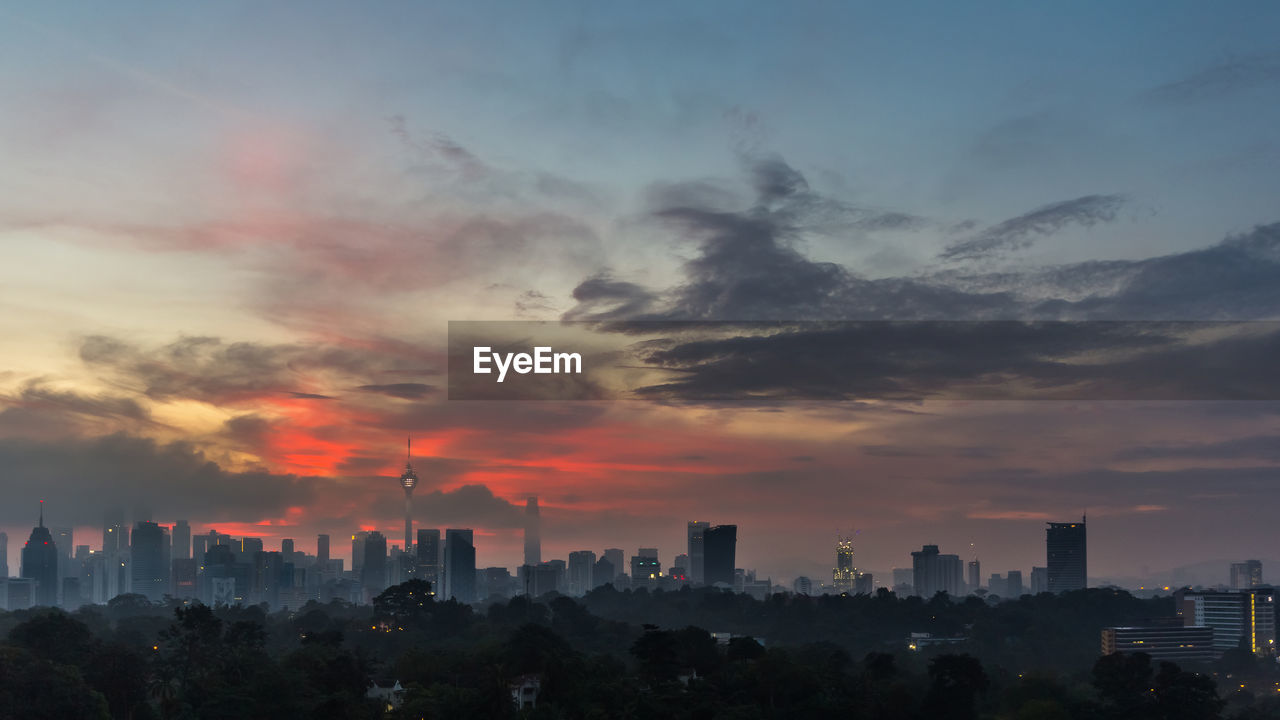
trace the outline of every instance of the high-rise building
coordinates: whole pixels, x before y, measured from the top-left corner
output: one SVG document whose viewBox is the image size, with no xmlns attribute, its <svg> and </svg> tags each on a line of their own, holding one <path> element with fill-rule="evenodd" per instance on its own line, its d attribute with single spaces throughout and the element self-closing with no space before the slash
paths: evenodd
<svg viewBox="0 0 1280 720">
<path fill-rule="evenodd" d="M 690 569 L 690 559 L 688 553 L 680 553 L 675 556 L 673 563 L 673 567 L 682 571 L 682 575 L 687 579 L 691 579 L 689 575 Z"/>
<path fill-rule="evenodd" d="M 358 577 L 362 568 L 364 560 L 365 546 L 366 539 L 369 535 L 369 531 L 360 531 L 352 535 L 352 570 Z"/>
<path fill-rule="evenodd" d="M 812 581 L 808 576 L 798 576 L 793 583 L 793 591 L 799 595 L 812 595 L 813 588 Z"/>
<path fill-rule="evenodd" d="M 1046 532 L 1046 545 L 1048 576 L 1048 592 L 1059 593 L 1087 588 L 1087 557 L 1086 520 L 1083 516 L 1079 523 L 1049 523 Z"/>
<path fill-rule="evenodd" d="M 940 554 L 938 545 L 924 545 L 921 551 L 912 551 L 913 563 L 912 573 L 914 594 L 930 600 L 937 592 L 944 592 L 954 597 L 958 595 L 963 582 L 962 562 L 957 554 Z"/>
<path fill-rule="evenodd" d="M 1045 567 L 1032 567 L 1030 578 L 1030 594 L 1037 595 L 1044 592 L 1048 592 L 1048 569 Z"/>
<path fill-rule="evenodd" d="M 1237 648 L 1243 640 L 1244 646 L 1261 655 L 1274 655 L 1276 651 L 1276 623 L 1274 591 L 1270 588 L 1254 588 L 1227 592 L 1178 590 L 1175 594 L 1175 603 L 1178 613 L 1188 625 L 1208 626 L 1214 628 L 1214 647 L 1221 651 Z"/>
<path fill-rule="evenodd" d="M 1020 598 L 1024 593 L 1024 588 L 1022 574 L 1020 570 L 1011 570 L 1007 572 L 1005 583 L 1006 587 L 1005 596 L 1012 599 Z"/>
<path fill-rule="evenodd" d="M 703 533 L 703 549 L 704 553 L 703 570 L 705 584 L 712 585 L 724 583 L 732 587 L 735 579 L 736 545 L 737 525 L 720 525 L 706 529 Z"/>
<path fill-rule="evenodd" d="M 317 540 L 316 565 L 320 568 L 326 568 L 330 559 L 330 536 L 327 534 L 318 534 Z"/>
<path fill-rule="evenodd" d="M 841 537 L 837 539 L 836 552 L 836 564 L 833 570 L 833 587 L 836 593 L 853 593 L 856 573 L 854 565 L 854 552 L 852 538 Z"/>
<path fill-rule="evenodd" d="M 1230 568 L 1230 579 L 1231 587 L 1235 589 L 1245 589 L 1259 587 L 1263 585 L 1261 560 L 1248 560 L 1240 563 L 1231 563 Z"/>
<path fill-rule="evenodd" d="M 631 568 L 631 579 L 633 588 L 644 587 L 652 587 L 656 586 L 661 576 L 661 566 L 657 556 L 657 550 L 653 548 L 640 548 L 637 555 L 632 557 L 630 562 Z"/>
<path fill-rule="evenodd" d="M 445 561 L 444 565 L 445 581 L 445 598 L 454 599 L 463 603 L 475 602 L 476 578 L 476 555 L 472 529 L 445 529 Z"/>
<path fill-rule="evenodd" d="M 593 588 L 613 583 L 617 575 L 617 569 L 607 557 L 603 556 L 597 560 L 593 569 Z"/>
<path fill-rule="evenodd" d="M 409 553 L 413 541 L 412 530 L 413 526 L 412 515 L 412 493 L 419 480 L 418 476 L 411 466 L 411 438 L 407 438 L 405 468 L 401 475 L 399 480 L 405 494 L 404 543 L 404 552 Z"/>
<path fill-rule="evenodd" d="M 120 509 L 114 509 L 106 512 L 104 516 L 103 535 L 103 552 L 108 554 L 128 547 L 128 541 L 125 537 L 124 512 Z"/>
<path fill-rule="evenodd" d="M 705 521 L 689 521 L 687 529 L 689 565 L 688 570 L 690 580 L 695 585 L 707 584 L 705 578 L 704 534 L 706 530 L 710 528 L 710 523 Z"/>
<path fill-rule="evenodd" d="M 981 569 L 979 560 L 975 559 L 967 562 L 967 592 L 972 593 L 981 588 Z"/>
<path fill-rule="evenodd" d="M 130 554 L 132 567 L 131 576 L 131 584 L 132 592 L 143 595 L 153 602 L 161 601 L 170 590 L 170 540 L 165 528 L 153 522 L 147 521 L 138 521 L 131 532 Z"/>
<path fill-rule="evenodd" d="M 603 557 L 613 565 L 615 576 L 608 578 L 611 583 L 619 574 L 623 574 L 626 570 L 623 550 L 618 548 L 608 548 L 603 551 Z"/>
<path fill-rule="evenodd" d="M 175 558 L 171 562 L 171 579 L 172 587 L 171 594 L 176 598 L 181 598 L 185 599 L 198 597 L 197 583 L 198 575 L 198 565 L 197 560 L 189 558 Z"/>
<path fill-rule="evenodd" d="M 33 605 L 55 606 L 57 602 L 59 580 L 58 567 L 59 553 L 52 535 L 43 523 L 43 501 L 41 501 L 39 523 L 32 531 L 21 553 L 21 562 L 20 571 L 21 577 L 31 579 L 34 583 L 32 602 Z M 14 609 L 12 603 L 9 609 Z"/>
<path fill-rule="evenodd" d="M 370 599 L 379 594 L 386 588 L 387 578 L 387 560 L 388 554 L 386 537 L 377 531 L 369 531 L 364 540 L 364 554 L 360 574 L 361 583 L 366 596 Z"/>
<path fill-rule="evenodd" d="M 178 520 L 173 527 L 172 532 L 172 549 L 173 559 L 188 559 L 192 558 L 192 539 L 191 528 L 186 520 Z"/>
<path fill-rule="evenodd" d="M 574 596 L 580 596 L 585 594 L 594 587 L 594 570 L 596 562 L 595 552 L 583 550 L 569 553 L 567 569 L 567 584 L 568 594 Z"/>
<path fill-rule="evenodd" d="M 538 566 L 541 562 L 541 527 L 538 500 L 537 496 L 529 496 L 526 500 L 524 523 L 524 564 L 530 566 Z"/>
<path fill-rule="evenodd" d="M 74 548 L 73 529 L 68 527 L 53 527 L 51 533 L 58 549 L 59 561 L 59 578 L 78 576 L 78 571 L 72 561 Z"/>
<path fill-rule="evenodd" d="M 8 549 L 8 538 L 6 532 L 0 531 L 0 579 L 4 579 L 9 577 Z"/>
<path fill-rule="evenodd" d="M 441 535 L 438 529 L 425 529 L 418 529 L 417 536 L 414 576 L 431 584 L 432 590 L 439 593 L 441 577 Z"/>
</svg>

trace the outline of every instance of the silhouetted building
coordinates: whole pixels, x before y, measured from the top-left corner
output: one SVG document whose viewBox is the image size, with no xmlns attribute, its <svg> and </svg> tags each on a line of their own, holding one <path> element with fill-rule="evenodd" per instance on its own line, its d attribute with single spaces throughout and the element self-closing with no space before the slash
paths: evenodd
<svg viewBox="0 0 1280 720">
<path fill-rule="evenodd" d="M 596 561 L 593 571 L 593 588 L 613 583 L 617 574 L 617 569 L 607 557 L 602 557 Z"/>
<path fill-rule="evenodd" d="M 1048 523 L 1046 542 L 1048 577 L 1048 592 L 1059 593 L 1087 588 L 1087 546 L 1085 517 L 1078 523 Z"/>
<path fill-rule="evenodd" d="M 366 539 L 369 534 L 369 531 L 359 531 L 352 535 L 352 570 L 358 578 L 364 562 L 365 546 Z"/>
<path fill-rule="evenodd" d="M 8 578 L 10 574 L 8 562 L 8 538 L 6 533 L 0 531 L 0 579 L 4 578 Z"/>
<path fill-rule="evenodd" d="M 639 548 L 637 555 L 632 556 L 630 563 L 631 571 L 631 587 L 635 588 L 644 587 L 656 587 L 662 572 L 656 548 Z"/>
<path fill-rule="evenodd" d="M 430 583 L 434 592 L 440 593 L 441 569 L 441 536 L 439 529 L 418 529 L 417 536 L 414 576 Z"/>
<path fill-rule="evenodd" d="M 798 576 L 793 582 L 793 591 L 799 595 L 812 595 L 813 589 L 812 581 L 809 577 L 803 576 Z"/>
<path fill-rule="evenodd" d="M 328 564 L 330 559 L 330 536 L 327 534 L 318 534 L 317 540 L 316 565 L 321 568 L 325 568 Z"/>
<path fill-rule="evenodd" d="M 1034 595 L 1048 591 L 1048 569 L 1045 567 L 1032 567 L 1030 578 L 1030 593 Z"/>
<path fill-rule="evenodd" d="M 1010 570 L 1007 574 L 1005 584 L 1005 596 L 1009 598 L 1016 599 L 1022 596 L 1024 592 L 1023 580 L 1021 571 L 1017 570 Z"/>
<path fill-rule="evenodd" d="M 579 596 L 583 595 L 594 587 L 594 570 L 596 562 L 596 554 L 591 551 L 576 551 L 569 554 L 567 569 L 567 585 L 568 595 Z"/>
<path fill-rule="evenodd" d="M 197 569 L 198 565 L 197 560 L 189 558 L 174 558 L 171 563 L 171 577 L 172 589 L 171 593 L 175 598 L 186 599 L 193 599 L 198 597 L 198 589 L 197 585 L 198 575 Z"/>
<path fill-rule="evenodd" d="M 705 574 L 704 533 L 710 527 L 710 523 L 705 521 L 689 521 L 687 529 L 689 565 L 688 570 L 690 578 L 693 584 L 698 585 L 706 584 Z"/>
<path fill-rule="evenodd" d="M 360 573 L 360 580 L 366 595 L 370 599 L 379 594 L 386 588 L 387 568 L 387 540 L 379 531 L 369 531 L 364 540 L 364 555 Z"/>
<path fill-rule="evenodd" d="M 963 580 L 962 562 L 957 554 L 940 554 L 938 545 L 924 545 L 922 551 L 912 551 L 913 563 L 912 573 L 914 593 L 926 599 L 932 598 L 937 592 L 945 592 L 952 596 L 959 595 Z"/>
<path fill-rule="evenodd" d="M 409 552 L 413 541 L 412 496 L 413 491 L 420 480 L 411 465 L 411 439 L 407 437 L 406 454 L 406 464 L 399 481 L 405 493 L 404 542 L 404 552 Z"/>
<path fill-rule="evenodd" d="M 192 539 L 191 528 L 186 520 L 178 520 L 173 527 L 172 532 L 172 545 L 171 550 L 173 559 L 187 559 L 192 558 Z"/>
<path fill-rule="evenodd" d="M 146 596 L 150 601 L 157 602 L 163 600 L 165 594 L 169 592 L 170 550 L 169 538 L 165 528 L 149 521 L 138 521 L 132 530 L 130 543 L 131 569 L 131 592 Z"/>
<path fill-rule="evenodd" d="M 1232 563 L 1230 567 L 1230 579 L 1231 587 L 1237 589 L 1260 588 L 1263 584 L 1261 560 L 1248 560 L 1240 563 Z"/>
<path fill-rule="evenodd" d="M 1215 630 L 1211 627 L 1203 626 L 1164 625 L 1144 627 L 1111 627 L 1101 631 L 1101 651 L 1103 656 L 1117 653 L 1128 654 L 1145 653 L 1155 661 L 1168 661 L 1178 663 L 1206 663 L 1214 661 L 1220 654 L 1214 647 Z"/>
<path fill-rule="evenodd" d="M 476 555 L 472 529 L 445 529 L 445 598 L 458 600 L 463 603 L 475 602 L 476 566 Z"/>
<path fill-rule="evenodd" d="M 119 509 L 114 509 L 106 512 L 104 516 L 103 535 L 103 553 L 111 553 L 128 548 L 128 541 L 126 536 L 123 511 Z"/>
<path fill-rule="evenodd" d="M 704 554 L 704 580 L 707 585 L 713 585 L 717 583 L 724 583 L 732 587 L 734 583 L 735 573 L 737 525 L 719 525 L 705 530 L 703 534 Z"/>
<path fill-rule="evenodd" d="M 980 561 L 976 559 L 967 562 L 967 592 L 972 593 L 981 588 L 981 574 Z"/>
<path fill-rule="evenodd" d="M 541 551 L 540 516 L 537 496 L 529 496 L 526 501 L 524 523 L 524 564 L 528 566 L 538 566 L 541 562 Z"/>
<path fill-rule="evenodd" d="M 59 585 L 58 563 L 59 553 L 51 533 L 43 524 L 43 503 L 41 503 L 39 523 L 32 531 L 21 553 L 20 577 L 30 579 L 35 583 L 31 591 L 30 605 L 53 606 L 57 604 Z"/>
<path fill-rule="evenodd" d="M 603 557 L 611 563 L 614 569 L 614 576 L 610 577 L 609 581 L 615 580 L 617 575 L 625 573 L 626 567 L 623 550 L 618 548 L 608 548 L 603 551 Z"/>
</svg>

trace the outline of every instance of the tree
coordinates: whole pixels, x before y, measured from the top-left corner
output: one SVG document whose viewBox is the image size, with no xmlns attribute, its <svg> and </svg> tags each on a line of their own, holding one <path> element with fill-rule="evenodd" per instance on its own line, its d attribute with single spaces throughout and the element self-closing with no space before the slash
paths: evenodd
<svg viewBox="0 0 1280 720">
<path fill-rule="evenodd" d="M 925 713 L 932 718 L 953 718 L 957 720 L 967 720 L 978 717 L 975 704 L 978 695 L 985 692 L 989 685 L 989 680 L 980 662 L 971 656 L 946 654 L 935 657 L 929 665 L 930 686 L 924 701 Z"/>
</svg>

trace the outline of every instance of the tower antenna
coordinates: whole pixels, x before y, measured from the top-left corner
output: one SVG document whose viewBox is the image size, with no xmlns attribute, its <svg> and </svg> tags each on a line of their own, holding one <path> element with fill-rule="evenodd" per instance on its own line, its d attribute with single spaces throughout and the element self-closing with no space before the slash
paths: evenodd
<svg viewBox="0 0 1280 720">
<path fill-rule="evenodd" d="M 43 528 L 43 505 L 44 501 L 42 498 L 39 502 L 39 526 Z"/>
</svg>

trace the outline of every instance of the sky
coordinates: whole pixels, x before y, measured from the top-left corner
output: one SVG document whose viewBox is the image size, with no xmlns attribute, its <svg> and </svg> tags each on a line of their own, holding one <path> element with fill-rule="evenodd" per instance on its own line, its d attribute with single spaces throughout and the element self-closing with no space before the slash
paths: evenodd
<svg viewBox="0 0 1280 720">
<path fill-rule="evenodd" d="M 926 542 L 983 563 L 985 573 L 1043 565 L 1043 523 L 1089 515 L 1091 577 L 1122 579 L 1200 563 L 1271 557 L 1280 498 L 1280 401 L 1215 398 L 1116 399 L 1104 393 L 1048 402 L 868 396 L 861 389 L 811 393 L 810 378 L 781 362 L 780 393 L 763 403 L 709 367 L 717 396 L 689 392 L 643 401 L 449 401 L 446 323 L 470 320 L 686 321 L 985 320 L 1255 321 L 1280 319 L 1280 74 L 1275 3 L 686 3 L 291 3 L 31 4 L 0 9 L 0 525 L 8 534 L 11 572 L 43 498 L 48 525 L 76 527 L 76 542 L 98 547 L 104 509 L 266 539 L 268 548 L 287 536 L 312 551 L 316 534 L 376 529 L 399 539 L 404 438 L 413 436 L 417 521 L 427 527 L 476 527 L 478 565 L 518 565 L 520 507 L 529 493 L 541 497 L 544 555 L 657 546 L 665 565 L 683 548 L 687 520 L 738 524 L 738 564 L 775 579 L 829 578 L 836 535 L 857 532 L 856 563 L 883 576 Z M 1205 369 L 1223 383 L 1264 372 L 1274 332 Z M 1155 384 L 1181 361 L 1176 357 L 1142 373 Z M 805 347 L 838 366 L 846 356 L 819 344 Z M 1202 580 L 1226 581 L 1223 563 Z"/>
</svg>

